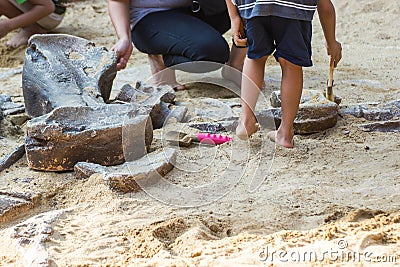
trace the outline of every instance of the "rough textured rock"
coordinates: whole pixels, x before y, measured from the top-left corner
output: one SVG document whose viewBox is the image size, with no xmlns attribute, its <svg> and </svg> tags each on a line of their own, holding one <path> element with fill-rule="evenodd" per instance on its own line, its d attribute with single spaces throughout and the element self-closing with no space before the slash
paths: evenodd
<svg viewBox="0 0 400 267">
<path fill-rule="evenodd" d="M 16 239 L 20 251 L 24 266 L 37 267 L 56 267 L 57 265 L 50 255 L 46 248 L 46 244 L 53 232 L 52 223 L 59 219 L 67 210 L 55 210 L 35 216 L 15 226 L 13 230 L 12 238 Z"/>
<path fill-rule="evenodd" d="M 400 132 L 400 120 L 389 120 L 391 121 L 376 122 L 363 124 L 359 125 L 359 126 L 363 131 L 372 132 Z"/>
<path fill-rule="evenodd" d="M 92 163 L 80 162 L 75 165 L 75 177 L 79 179 L 85 179 L 96 173 L 103 175 L 105 182 L 109 185 L 110 189 L 123 193 L 136 191 L 140 189 L 140 185 L 150 185 L 156 183 L 160 177 L 168 173 L 174 166 L 176 159 L 176 151 L 171 148 L 167 148 L 160 152 L 152 152 L 137 160 L 125 163 L 121 165 L 113 167 L 107 167 Z"/>
<path fill-rule="evenodd" d="M 173 89 L 169 86 L 160 86 L 158 87 L 146 85 L 140 82 L 137 82 L 134 88 L 128 84 L 124 85 L 121 89 L 116 99 L 117 100 L 134 104 L 149 109 L 150 115 L 154 129 L 159 129 L 163 126 L 167 118 L 171 115 L 170 104 L 174 101 L 175 97 L 175 93 Z"/>
<path fill-rule="evenodd" d="M 280 108 L 281 106 L 281 99 L 280 92 L 278 91 L 273 91 L 270 98 L 271 106 L 275 108 Z M 320 92 L 320 91 L 316 90 L 303 90 L 302 98 L 301 99 L 301 103 L 306 102 L 310 100 L 310 92 L 312 92 L 312 94 Z M 334 103 L 337 103 L 335 104 L 340 105 L 342 98 L 338 96 L 334 96 Z M 322 92 L 320 93 L 324 94 L 324 92 Z"/>
<path fill-rule="evenodd" d="M 40 196 L 39 194 L 22 193 L 5 191 L 0 191 L 0 223 L 2 223 L 10 221 L 14 218 L 33 208 L 39 202 Z"/>
<path fill-rule="evenodd" d="M 231 120 L 231 119 L 236 117 L 237 119 L 237 116 L 233 111 L 230 105 L 227 104 L 217 99 L 210 98 L 206 98 L 206 99 L 197 100 L 202 107 L 203 108 L 195 108 L 194 113 L 195 116 L 206 119 L 210 119 L 213 121 L 218 121 Z"/>
<path fill-rule="evenodd" d="M 377 120 L 381 121 L 394 120 L 400 117 L 400 100 L 397 100 L 386 103 L 362 103 L 357 105 L 344 107 L 340 111 L 341 116 L 346 114 L 354 116 L 358 118 L 364 118 L 372 121 Z"/>
<path fill-rule="evenodd" d="M 25 153 L 25 145 L 21 145 L 16 148 L 8 155 L 4 158 L 5 159 L 0 160 L 0 172 L 8 168 L 18 161 L 18 160 L 22 158 Z"/>
<path fill-rule="evenodd" d="M 210 133 L 214 134 L 222 132 L 234 132 L 238 124 L 238 120 L 232 120 L 230 121 L 209 122 L 190 123 L 188 126 L 199 130 L 202 132 L 206 133 Z"/>
<path fill-rule="evenodd" d="M 151 145 L 153 134 L 150 118 L 128 104 L 105 104 L 94 107 L 59 107 L 48 114 L 31 120 L 27 123 L 26 150 L 29 168 L 48 171 L 60 171 L 73 170 L 74 165 L 78 162 L 85 161 L 108 166 L 124 163 L 126 158 L 138 158 L 144 155 L 147 147 Z"/>
<path fill-rule="evenodd" d="M 27 114 L 34 117 L 43 115 L 60 106 L 85 106 L 108 101 L 110 94 L 113 81 L 116 75 L 116 65 L 117 59 L 114 52 L 109 52 L 103 47 L 97 47 L 91 41 L 73 36 L 61 34 L 47 34 L 45 35 L 34 35 L 29 41 L 29 46 L 26 51 L 22 79 L 22 84 Z"/>
<path fill-rule="evenodd" d="M 21 113 L 25 111 L 25 109 L 24 105 L 20 103 L 16 103 L 12 102 L 11 97 L 5 94 L 0 94 L 0 119 L 1 121 L 4 117 L 9 115 Z"/>
<path fill-rule="evenodd" d="M 336 125 L 339 108 L 337 104 L 326 99 L 322 92 L 315 90 L 304 90 L 302 96 L 298 112 L 294 122 L 294 129 L 296 134 L 307 134 L 322 131 Z M 279 127 L 282 115 L 280 107 L 270 110 L 258 112 L 258 117 L 264 117 L 265 121 L 270 121 L 269 117 L 274 116 L 276 127 Z M 280 106 L 277 101 L 280 97 L 280 91 L 275 91 L 272 95 L 271 99 L 275 99 L 272 104 Z"/>
</svg>

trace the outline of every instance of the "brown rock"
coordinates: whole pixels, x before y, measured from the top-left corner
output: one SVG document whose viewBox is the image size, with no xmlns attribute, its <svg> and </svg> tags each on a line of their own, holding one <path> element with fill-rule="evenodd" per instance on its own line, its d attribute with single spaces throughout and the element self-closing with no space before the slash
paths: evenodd
<svg viewBox="0 0 400 267">
<path fill-rule="evenodd" d="M 141 115 L 140 111 L 132 109 L 131 105 L 104 104 L 94 107 L 59 107 L 48 114 L 31 120 L 27 123 L 26 150 L 29 168 L 48 171 L 60 171 L 73 170 L 75 163 L 83 161 L 90 162 L 108 166 L 120 164 L 125 162 L 125 158 L 134 159 L 141 157 L 146 153 L 146 147 L 150 146 L 153 137 L 151 122 L 148 115 Z"/>
</svg>

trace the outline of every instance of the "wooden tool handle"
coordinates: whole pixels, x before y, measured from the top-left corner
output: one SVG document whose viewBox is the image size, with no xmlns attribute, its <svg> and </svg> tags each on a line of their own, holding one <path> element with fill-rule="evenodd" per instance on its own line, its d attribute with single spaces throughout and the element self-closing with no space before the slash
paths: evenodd
<svg viewBox="0 0 400 267">
<path fill-rule="evenodd" d="M 335 62 L 333 58 L 331 56 L 330 61 L 329 77 L 328 87 L 329 86 L 333 86 L 333 80 L 334 66 Z"/>
<path fill-rule="evenodd" d="M 334 66 L 335 62 L 333 58 L 331 56 L 330 61 L 329 77 L 328 84 L 326 94 L 326 98 L 331 101 L 334 101 L 333 86 L 333 78 Z"/>
</svg>

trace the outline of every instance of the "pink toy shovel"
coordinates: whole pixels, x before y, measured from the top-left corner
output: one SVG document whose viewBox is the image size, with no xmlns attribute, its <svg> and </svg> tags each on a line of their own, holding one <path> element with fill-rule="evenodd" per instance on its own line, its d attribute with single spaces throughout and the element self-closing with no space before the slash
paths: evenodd
<svg viewBox="0 0 400 267">
<path fill-rule="evenodd" d="M 198 142 L 202 144 L 213 145 L 217 145 L 232 141 L 234 139 L 228 136 L 206 133 L 199 133 L 196 135 L 189 135 L 185 133 L 176 131 L 169 131 L 171 132 L 167 132 L 164 136 L 165 140 L 173 144 L 186 147 L 193 143 L 194 142 Z"/>
</svg>

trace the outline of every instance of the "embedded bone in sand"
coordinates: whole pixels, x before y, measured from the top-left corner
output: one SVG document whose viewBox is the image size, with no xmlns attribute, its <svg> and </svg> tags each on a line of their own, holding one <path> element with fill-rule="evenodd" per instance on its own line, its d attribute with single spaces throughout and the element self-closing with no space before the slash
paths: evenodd
<svg viewBox="0 0 400 267">
<path fill-rule="evenodd" d="M 151 144 L 153 136 L 151 121 L 147 113 L 142 113 L 128 104 L 105 104 L 94 107 L 60 107 L 45 115 L 33 119 L 27 123 L 26 148 L 26 153 L 29 167 L 36 170 L 53 171 L 60 171 L 73 170 L 75 163 L 83 161 L 109 166 L 124 163 L 126 158 L 133 159 L 142 157 Z"/>
<path fill-rule="evenodd" d="M 116 75 L 116 68 L 117 58 L 115 52 L 108 52 L 105 47 L 96 47 L 95 44 L 85 39 L 69 35 L 61 34 L 47 34 L 45 35 L 35 35 L 30 38 L 28 47 L 26 51 L 22 77 L 22 85 L 26 109 L 27 114 L 33 117 L 41 116 L 60 106 L 88 106 L 105 103 L 109 98 L 113 81 Z"/>
<path fill-rule="evenodd" d="M 105 167 L 97 164 L 82 162 L 77 163 L 74 168 L 75 172 L 75 177 L 78 179 L 85 179 L 96 173 L 102 175 L 105 182 L 112 190 L 125 193 L 139 190 L 140 186 L 150 186 L 156 183 L 160 178 L 164 176 L 174 167 L 176 159 L 176 150 L 171 148 L 166 148 L 165 150 L 150 153 L 137 160 L 131 161 L 118 166 Z"/>
<path fill-rule="evenodd" d="M 327 100 L 323 93 L 317 90 L 303 90 L 298 112 L 297 113 L 294 123 L 294 129 L 296 134 L 308 134 L 323 131 L 336 125 L 338 116 L 339 106 L 334 102 Z M 274 116 L 276 127 L 279 127 L 282 116 L 280 105 L 280 91 L 276 91 L 272 93 L 271 102 L 275 109 L 271 109 L 266 112 L 261 112 L 259 116 L 267 115 Z"/>
</svg>

